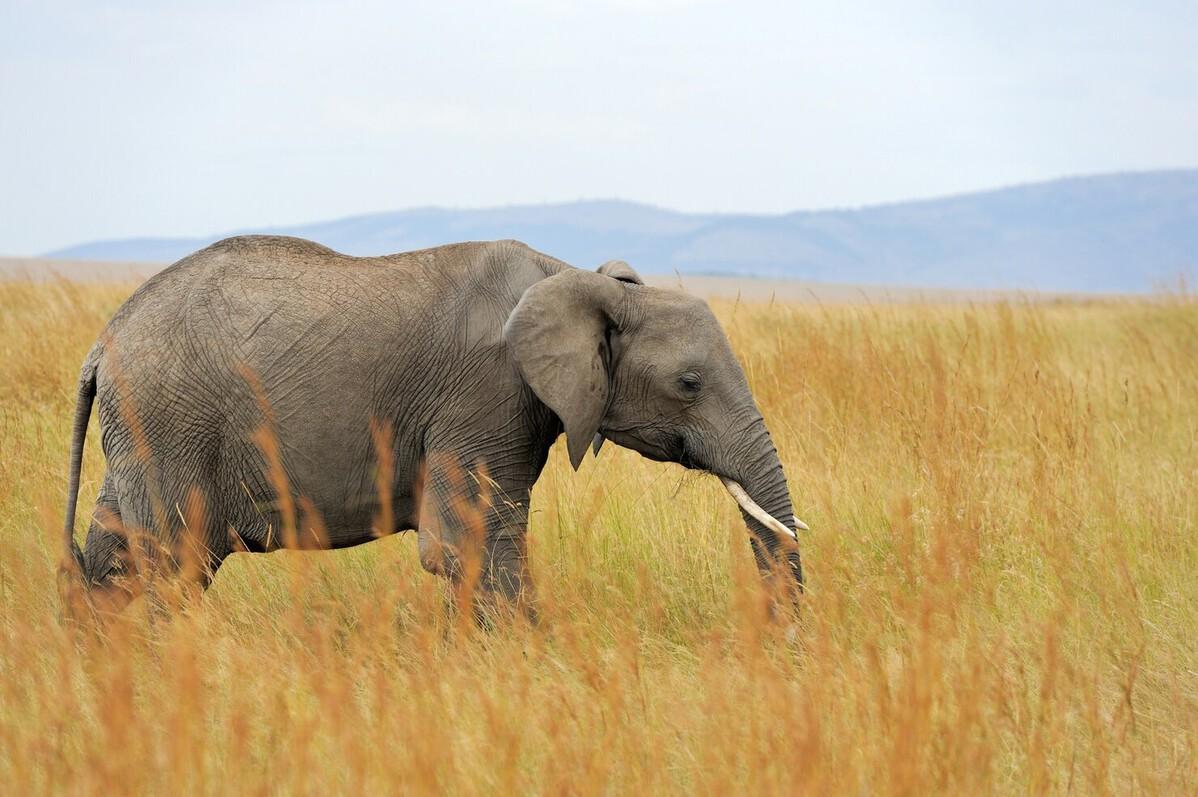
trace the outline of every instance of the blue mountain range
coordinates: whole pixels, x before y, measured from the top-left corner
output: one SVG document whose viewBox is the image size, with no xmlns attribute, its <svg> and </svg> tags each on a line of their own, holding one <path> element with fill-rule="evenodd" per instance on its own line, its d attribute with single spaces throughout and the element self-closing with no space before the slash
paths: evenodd
<svg viewBox="0 0 1198 797">
<path fill-rule="evenodd" d="M 593 267 L 609 259 L 624 259 L 645 273 L 709 274 L 901 286 L 1068 291 L 1144 292 L 1198 276 L 1198 169 L 1078 177 L 954 196 L 849 209 L 802 211 L 776 215 L 681 213 L 626 201 L 605 200 L 479 209 L 423 208 L 370 214 L 289 227 L 252 229 L 194 238 L 144 238 L 84 243 L 47 254 L 57 258 L 170 262 L 227 235 L 249 232 L 297 235 L 349 254 L 372 255 L 417 249 L 455 241 L 514 238 L 578 266 Z"/>
</svg>

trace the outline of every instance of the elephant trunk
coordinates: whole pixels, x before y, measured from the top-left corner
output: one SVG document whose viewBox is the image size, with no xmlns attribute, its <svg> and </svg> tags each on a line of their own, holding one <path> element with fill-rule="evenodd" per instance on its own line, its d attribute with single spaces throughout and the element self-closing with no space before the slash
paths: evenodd
<svg viewBox="0 0 1198 797">
<path fill-rule="evenodd" d="M 775 448 L 762 420 L 758 417 L 751 426 L 748 434 L 741 436 L 742 466 L 730 470 L 741 475 L 739 479 L 720 475 L 721 482 L 739 505 L 749 531 L 751 544 L 759 570 L 770 583 L 781 573 L 788 575 L 786 582 L 778 584 L 780 588 L 802 590 L 803 579 L 796 530 L 806 530 L 807 526 L 795 516 L 786 479 Z"/>
</svg>

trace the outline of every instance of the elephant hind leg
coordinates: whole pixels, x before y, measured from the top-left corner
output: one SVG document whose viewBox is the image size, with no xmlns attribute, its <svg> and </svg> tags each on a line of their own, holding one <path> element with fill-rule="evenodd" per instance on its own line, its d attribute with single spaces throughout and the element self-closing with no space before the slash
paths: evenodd
<svg viewBox="0 0 1198 797">
<path fill-rule="evenodd" d="M 155 533 L 149 509 L 128 497 L 118 498 L 110 480 L 106 478 L 95 506 L 82 554 L 82 581 L 87 605 L 98 615 L 117 615 L 137 598 L 148 592 L 156 604 L 177 604 L 199 595 L 205 590 L 228 551 L 228 545 L 214 550 L 211 546 L 210 522 L 204 519 L 204 513 L 189 507 L 180 513 L 183 517 L 198 517 L 201 526 L 194 535 L 186 527 L 168 529 L 165 534 Z"/>
<path fill-rule="evenodd" d="M 81 584 L 83 601 L 93 614 L 102 616 L 118 614 L 142 592 L 125 528 L 115 496 L 106 480 L 93 512 L 81 558 Z"/>
</svg>

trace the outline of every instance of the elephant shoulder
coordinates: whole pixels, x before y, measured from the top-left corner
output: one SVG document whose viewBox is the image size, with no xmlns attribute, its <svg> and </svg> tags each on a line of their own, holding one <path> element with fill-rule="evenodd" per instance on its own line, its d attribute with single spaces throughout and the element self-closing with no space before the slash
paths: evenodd
<svg viewBox="0 0 1198 797">
<path fill-rule="evenodd" d="M 451 314 L 458 319 L 456 323 L 468 350 L 499 352 L 503 346 L 503 326 L 527 289 L 554 272 L 544 256 L 519 241 L 502 241 L 471 243 L 453 265 L 453 273 L 443 274 L 447 279 L 439 300 L 453 308 Z"/>
<path fill-rule="evenodd" d="M 517 240 L 499 240 L 480 244 L 477 255 L 473 260 L 468 286 L 472 290 L 488 296 L 499 306 L 510 312 L 529 287 L 571 266 L 544 254 Z"/>
</svg>

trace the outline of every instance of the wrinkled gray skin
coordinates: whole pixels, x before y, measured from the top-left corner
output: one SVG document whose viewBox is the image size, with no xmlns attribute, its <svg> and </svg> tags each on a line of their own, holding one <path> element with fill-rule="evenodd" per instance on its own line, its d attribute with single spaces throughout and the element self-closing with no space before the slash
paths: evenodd
<svg viewBox="0 0 1198 797">
<path fill-rule="evenodd" d="M 306 240 L 250 235 L 221 241 L 176 263 L 144 284 L 118 311 L 83 363 L 74 433 L 67 524 L 68 564 L 92 593 L 119 594 L 112 584 L 134 566 L 122 528 L 144 530 L 177 558 L 185 516 L 204 543 L 202 585 L 234 550 L 267 551 L 283 547 L 284 520 L 255 431 L 265 424 L 276 434 L 294 503 L 308 498 L 324 524 L 326 539 L 312 530 L 312 510 L 301 516 L 296 544 L 340 548 L 375 539 L 380 498 L 372 418 L 390 426 L 394 474 L 389 486 L 393 530 L 417 529 L 421 561 L 428 570 L 452 577 L 460 571 L 453 553 L 467 534 L 461 499 L 477 500 L 484 467 L 492 496 L 485 517 L 482 589 L 511 598 L 527 596 L 526 530 L 530 493 L 555 439 L 564 431 L 575 469 L 597 434 L 649 457 L 732 478 L 768 513 L 789 523 L 794 514 L 779 457 L 728 341 L 706 303 L 681 293 L 644 286 L 628 264 L 613 261 L 596 272 L 579 270 L 513 241 L 459 244 L 377 258 L 351 258 Z M 107 465 L 84 550 L 72 539 L 80 457 L 94 395 Z M 801 585 L 798 554 L 745 514 L 759 568 Z M 188 503 L 193 488 L 203 497 L 203 512 Z"/>
</svg>

